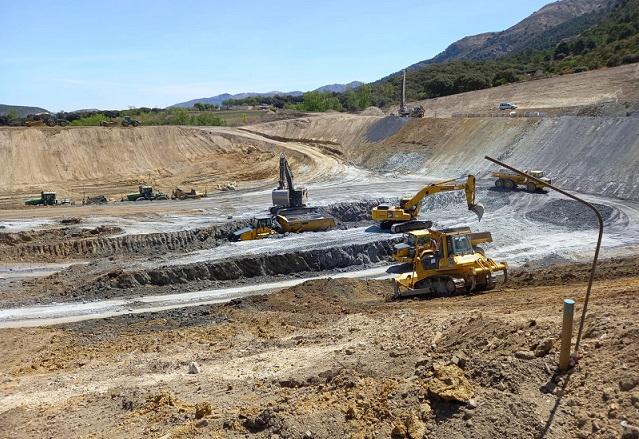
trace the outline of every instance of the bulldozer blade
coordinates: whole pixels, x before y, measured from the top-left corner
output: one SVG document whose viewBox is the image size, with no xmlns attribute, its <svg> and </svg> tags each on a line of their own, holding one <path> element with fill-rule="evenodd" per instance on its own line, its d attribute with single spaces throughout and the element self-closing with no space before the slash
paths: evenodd
<svg viewBox="0 0 639 439">
<path fill-rule="evenodd" d="M 468 209 L 470 210 L 476 214 L 478 218 L 478 221 L 482 221 L 481 220 L 484 214 L 485 210 L 484 206 L 480 203 L 476 203 L 478 204 L 475 204 L 471 207 Z"/>
</svg>

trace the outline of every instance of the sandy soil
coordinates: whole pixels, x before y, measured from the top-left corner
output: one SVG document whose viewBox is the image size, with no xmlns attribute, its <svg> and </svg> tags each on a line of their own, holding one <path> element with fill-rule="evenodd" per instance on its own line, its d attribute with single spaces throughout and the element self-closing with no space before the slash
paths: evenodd
<svg viewBox="0 0 639 439">
<path fill-rule="evenodd" d="M 639 64 L 632 64 L 608 69 L 604 69 L 532 81 L 518 83 L 482 90 L 411 103 L 410 105 L 424 105 L 426 117 L 449 117 L 455 113 L 495 113 L 497 105 L 501 102 L 511 102 L 518 105 L 518 111 L 549 111 L 556 114 L 561 108 L 586 106 L 604 102 L 615 102 L 619 103 L 639 101 Z M 390 110 L 397 111 L 397 107 Z"/>
<path fill-rule="evenodd" d="M 250 433 L 254 437 L 438 437 L 619 437 L 625 425 L 638 426 L 638 325 L 631 305 L 639 289 L 639 278 L 614 275 L 595 285 L 582 341 L 583 357 L 569 375 L 556 374 L 562 298 L 577 298 L 580 313 L 583 296 L 582 272 L 566 265 L 555 269 L 540 288 L 529 282 L 527 271 L 490 294 L 456 298 L 385 302 L 390 286 L 386 281 L 327 280 L 310 282 L 276 294 L 236 300 L 227 305 L 210 306 L 33 329 L 2 330 L 2 351 L 14 353 L 1 359 L 0 433 L 6 437 L 242 437 Z M 191 361 L 198 364 L 199 373 L 188 374 Z M 623 260 L 636 271 L 636 261 Z"/>
<path fill-rule="evenodd" d="M 194 186 L 199 190 L 215 191 L 217 183 L 233 181 L 258 181 L 264 179 L 272 180 L 277 174 L 279 153 L 286 153 L 293 165 L 308 171 L 300 173 L 308 179 L 321 180 L 321 175 L 334 174 L 340 167 L 331 155 L 311 147 L 275 141 L 240 129 L 216 127 L 200 128 L 199 127 L 141 127 L 136 129 L 91 127 L 79 128 L 0 128 L 0 160 L 7 164 L 7 169 L 0 177 L 0 200 L 5 204 L 20 204 L 21 200 L 45 190 L 58 191 L 59 198 L 72 197 L 79 201 L 86 195 L 106 194 L 118 199 L 125 193 L 137 191 L 137 184 L 152 184 L 168 193 L 176 186 Z"/>
<path fill-rule="evenodd" d="M 236 128 L 145 127 L 141 128 L 0 128 L 0 157 L 8 171 L 0 175 L 0 203 L 13 208 L 0 211 L 0 430 L 0 437 L 339 437 L 606 437 L 639 438 L 638 322 L 632 305 L 639 288 L 636 254 L 639 250 L 639 125 L 635 117 L 552 117 L 540 119 L 438 118 L 415 120 L 369 115 L 328 114 Z M 515 266 L 508 282 L 489 294 L 441 299 L 388 302 L 389 280 L 399 269 L 387 263 L 394 239 L 369 223 L 370 203 L 411 193 L 437 179 L 462 176 L 472 172 L 480 177 L 478 197 L 487 209 L 481 224 L 467 209 L 461 194 L 449 193 L 427 199 L 421 213 L 438 228 L 462 226 L 491 231 L 494 242 L 485 246 L 486 254 Z M 606 220 L 602 256 L 582 343 L 584 357 L 568 376 L 556 374 L 562 298 L 573 297 L 581 310 L 587 265 L 573 263 L 590 257 L 596 234 L 592 214 L 576 203 L 548 193 L 494 190 L 486 153 L 525 168 L 542 168 L 560 186 L 578 192 L 595 204 Z M 229 234 L 269 208 L 279 153 L 286 152 L 298 181 L 309 187 L 311 203 L 339 219 L 338 230 L 244 243 L 229 242 Z M 566 106 L 612 99 L 637 99 L 636 65 L 511 86 L 510 100 Z M 100 206 L 15 207 L 26 197 L 44 188 L 58 190 L 60 197 L 130 192 L 143 180 L 167 191 L 178 185 L 202 189 L 230 179 L 241 182 L 238 192 L 213 192 L 208 199 L 186 201 L 116 203 Z M 474 93 L 478 107 L 498 97 Z"/>
</svg>

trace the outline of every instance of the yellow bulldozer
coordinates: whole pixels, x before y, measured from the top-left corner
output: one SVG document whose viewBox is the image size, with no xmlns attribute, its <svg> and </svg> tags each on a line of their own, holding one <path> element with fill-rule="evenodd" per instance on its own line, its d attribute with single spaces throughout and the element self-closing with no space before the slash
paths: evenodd
<svg viewBox="0 0 639 439">
<path fill-rule="evenodd" d="M 475 203 L 475 177 L 469 174 L 465 183 L 456 183 L 459 178 L 439 182 L 428 185 L 424 187 L 416 194 L 410 198 L 401 198 L 399 206 L 393 206 L 386 204 L 380 204 L 372 209 L 371 216 L 374 221 L 379 222 L 382 229 L 390 229 L 391 233 L 402 233 L 407 231 L 427 228 L 431 228 L 432 222 L 417 220 L 420 212 L 422 202 L 424 198 L 430 195 L 442 192 L 461 190 L 465 191 L 468 209 L 476 214 L 481 221 L 484 211 L 484 207 L 479 203 Z"/>
<path fill-rule="evenodd" d="M 412 261 L 412 271 L 402 274 L 395 278 L 394 298 L 431 294 L 435 294 L 439 296 L 451 296 L 456 294 L 490 290 L 496 287 L 496 272 L 503 272 L 506 280 L 508 267 L 507 262 L 497 262 L 485 256 L 484 252 L 473 247 L 472 240 L 472 233 L 468 230 L 441 231 L 429 230 L 430 238 L 426 243 L 415 248 L 415 255 Z"/>
</svg>

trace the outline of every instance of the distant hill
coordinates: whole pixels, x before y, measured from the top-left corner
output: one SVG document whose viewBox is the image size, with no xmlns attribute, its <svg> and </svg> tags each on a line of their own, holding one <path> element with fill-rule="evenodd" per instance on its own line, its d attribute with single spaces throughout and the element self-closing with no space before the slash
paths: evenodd
<svg viewBox="0 0 639 439">
<path fill-rule="evenodd" d="M 434 58 L 407 67 L 406 93 L 408 100 L 419 101 L 523 81 L 592 70 L 639 62 L 639 0 L 563 0 L 548 5 L 505 31 L 467 37 L 454 43 Z M 372 105 L 383 107 L 400 101 L 402 74 L 397 72 L 370 84 Z"/>
<path fill-rule="evenodd" d="M 230 99 L 239 100 L 256 96 L 266 97 L 281 96 L 301 96 L 305 92 L 299 91 L 291 91 L 287 92 L 281 91 L 272 91 L 264 93 L 249 92 L 234 94 L 225 93 L 211 97 L 195 99 L 173 105 L 167 108 L 176 108 L 174 107 L 188 108 L 192 107 L 195 103 L 203 103 L 215 105 L 220 105 L 225 101 Z M 353 81 L 346 84 L 333 84 L 322 86 L 312 91 L 325 92 L 335 92 L 339 93 L 356 88 L 364 83 L 357 81 Z"/>
<path fill-rule="evenodd" d="M 178 107 L 183 108 L 191 108 L 196 103 L 202 103 L 214 105 L 220 105 L 225 101 L 231 99 L 244 99 L 250 97 L 259 96 L 270 97 L 278 95 L 284 96 L 285 95 L 299 96 L 304 93 L 300 91 L 285 92 L 279 91 L 273 91 L 262 93 L 253 92 L 249 92 L 234 94 L 225 93 L 211 97 L 195 99 L 180 103 L 175 104 L 167 108 L 174 108 Z"/>
<path fill-rule="evenodd" d="M 346 84 L 331 84 L 320 87 L 312 91 L 323 92 L 321 93 L 331 92 L 340 93 L 357 88 L 365 83 L 358 81 L 353 81 Z"/>
<path fill-rule="evenodd" d="M 42 113 L 43 112 L 49 112 L 46 109 L 38 107 L 21 106 L 15 105 L 10 105 L 0 104 L 0 116 L 7 115 L 13 109 L 18 117 L 24 117 L 30 114 Z"/>
<path fill-rule="evenodd" d="M 614 7 L 620 4 L 622 0 L 562 0 L 548 4 L 528 17 L 508 29 L 498 32 L 490 32 L 466 37 L 451 44 L 448 48 L 431 59 L 419 62 L 408 67 L 409 70 L 419 68 L 429 64 L 441 63 L 458 60 L 478 60 L 495 59 L 509 54 L 523 51 L 527 49 L 545 49 L 558 43 L 563 39 L 577 34 L 601 22 Z"/>
</svg>

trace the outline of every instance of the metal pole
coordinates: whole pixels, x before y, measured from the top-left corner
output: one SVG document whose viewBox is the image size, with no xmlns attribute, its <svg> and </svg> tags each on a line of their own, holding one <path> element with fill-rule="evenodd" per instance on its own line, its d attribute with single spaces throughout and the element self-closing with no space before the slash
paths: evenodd
<svg viewBox="0 0 639 439">
<path fill-rule="evenodd" d="M 571 345 L 573 326 L 574 309 L 575 301 L 571 299 L 565 299 L 564 302 L 562 331 L 560 353 L 559 367 L 560 371 L 566 371 L 570 365 L 570 359 Z"/>
<path fill-rule="evenodd" d="M 405 108 L 406 104 L 405 90 L 406 80 L 406 70 L 403 71 L 402 91 L 401 106 L 402 110 Z"/>
<path fill-rule="evenodd" d="M 579 353 L 578 352 L 584 324 L 590 295 L 601 245 L 603 234 L 603 219 L 599 211 L 593 205 L 582 199 L 550 184 L 544 182 L 517 169 L 491 157 L 485 156 L 486 159 L 501 166 L 525 177 L 539 184 L 541 187 L 546 186 L 560 193 L 589 207 L 595 214 L 598 220 L 599 226 L 598 238 L 592 263 L 585 297 L 583 307 L 575 348 L 575 354 Z"/>
</svg>

